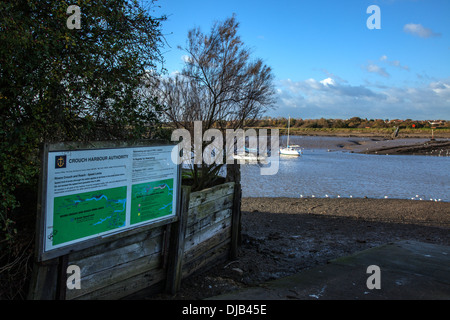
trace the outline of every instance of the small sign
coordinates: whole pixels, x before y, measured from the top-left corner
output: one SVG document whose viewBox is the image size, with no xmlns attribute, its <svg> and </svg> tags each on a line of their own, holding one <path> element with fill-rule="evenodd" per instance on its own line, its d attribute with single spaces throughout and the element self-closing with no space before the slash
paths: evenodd
<svg viewBox="0 0 450 320">
<path fill-rule="evenodd" d="M 66 168 L 66 155 L 58 155 L 60 156 L 55 156 L 55 169 L 64 168 Z"/>
</svg>

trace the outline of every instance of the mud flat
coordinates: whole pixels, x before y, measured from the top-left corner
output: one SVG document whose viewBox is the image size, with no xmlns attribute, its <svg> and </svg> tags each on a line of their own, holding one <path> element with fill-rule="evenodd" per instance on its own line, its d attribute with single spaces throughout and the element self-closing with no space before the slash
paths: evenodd
<svg viewBox="0 0 450 320">
<path fill-rule="evenodd" d="M 354 137 L 332 136 L 291 136 L 290 143 L 299 145 L 304 149 L 327 149 L 330 151 L 345 151 L 370 154 L 384 154 L 423 155 L 450 156 L 450 139 L 438 139 L 432 140 L 428 138 L 400 138 L 394 139 L 379 137 Z M 281 144 L 285 143 L 284 139 Z"/>
<path fill-rule="evenodd" d="M 242 203 L 242 243 L 237 260 L 224 263 L 214 267 L 207 271 L 184 280 L 182 284 L 182 290 L 175 296 L 158 295 L 152 299 L 201 299 L 221 294 L 297 273 L 318 265 L 325 264 L 330 260 L 349 255 L 366 249 L 401 240 L 412 240 L 450 246 L 450 202 L 385 199 L 313 198 L 304 199 L 290 198 L 243 198 Z"/>
<path fill-rule="evenodd" d="M 385 154 L 412 155 L 423 155 L 446 156 L 450 156 L 450 140 L 432 140 L 418 141 L 415 139 L 404 139 L 400 140 L 386 140 L 385 142 L 381 142 L 380 145 L 375 145 L 372 143 L 366 146 L 366 150 L 359 149 L 359 151 L 364 153 L 371 154 Z M 358 151 L 358 149 L 354 150 Z"/>
</svg>

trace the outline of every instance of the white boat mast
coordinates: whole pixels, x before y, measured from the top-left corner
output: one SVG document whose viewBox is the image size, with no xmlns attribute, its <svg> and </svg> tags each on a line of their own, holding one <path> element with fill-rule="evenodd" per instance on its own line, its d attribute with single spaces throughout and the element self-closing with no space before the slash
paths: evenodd
<svg viewBox="0 0 450 320">
<path fill-rule="evenodd" d="M 289 147 L 289 136 L 290 122 L 290 116 L 289 114 L 288 123 L 288 132 L 287 143 L 287 147 Z"/>
</svg>

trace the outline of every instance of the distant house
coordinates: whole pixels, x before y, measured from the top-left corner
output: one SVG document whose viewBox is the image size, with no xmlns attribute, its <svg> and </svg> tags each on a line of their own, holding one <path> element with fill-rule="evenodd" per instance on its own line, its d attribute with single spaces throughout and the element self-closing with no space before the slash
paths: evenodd
<svg viewBox="0 0 450 320">
<path fill-rule="evenodd" d="M 434 120 L 432 121 L 428 121 L 430 125 L 434 126 L 445 125 L 446 121 L 444 120 Z"/>
</svg>

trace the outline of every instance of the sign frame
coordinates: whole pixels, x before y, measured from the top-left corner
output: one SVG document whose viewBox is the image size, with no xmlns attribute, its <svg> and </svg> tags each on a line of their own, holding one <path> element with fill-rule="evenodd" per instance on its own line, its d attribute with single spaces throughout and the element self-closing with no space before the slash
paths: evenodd
<svg viewBox="0 0 450 320">
<path fill-rule="evenodd" d="M 179 221 L 181 213 L 181 174 L 182 170 L 181 165 L 172 162 L 174 171 L 173 192 L 174 192 L 172 205 L 173 207 L 172 214 L 134 224 L 133 226 L 128 219 L 128 225 L 121 226 L 114 230 L 109 231 L 103 234 L 97 234 L 91 235 L 86 239 L 86 237 L 74 240 L 75 242 L 46 250 L 47 223 L 49 215 L 53 215 L 53 212 L 47 212 L 50 191 L 48 186 L 49 168 L 49 163 L 54 163 L 49 158 L 49 154 L 54 154 L 55 152 L 102 151 L 107 152 L 113 149 L 117 150 L 145 148 L 172 147 L 171 150 L 178 147 L 176 143 L 160 140 L 140 140 L 132 142 L 122 141 L 104 141 L 82 142 L 64 142 L 51 144 L 46 142 L 41 148 L 41 171 L 38 192 L 38 203 L 36 225 L 36 255 L 39 262 L 52 259 L 74 252 L 86 249 L 90 247 L 102 244 L 161 226 L 173 223 Z M 124 215 L 130 215 L 127 209 Z M 54 194 L 50 199 L 55 199 Z M 55 166 L 57 166 L 56 158 L 55 160 Z M 132 206 L 127 204 L 127 208 Z M 132 158 L 129 162 L 133 162 Z M 131 181 L 131 177 L 127 178 Z"/>
</svg>

